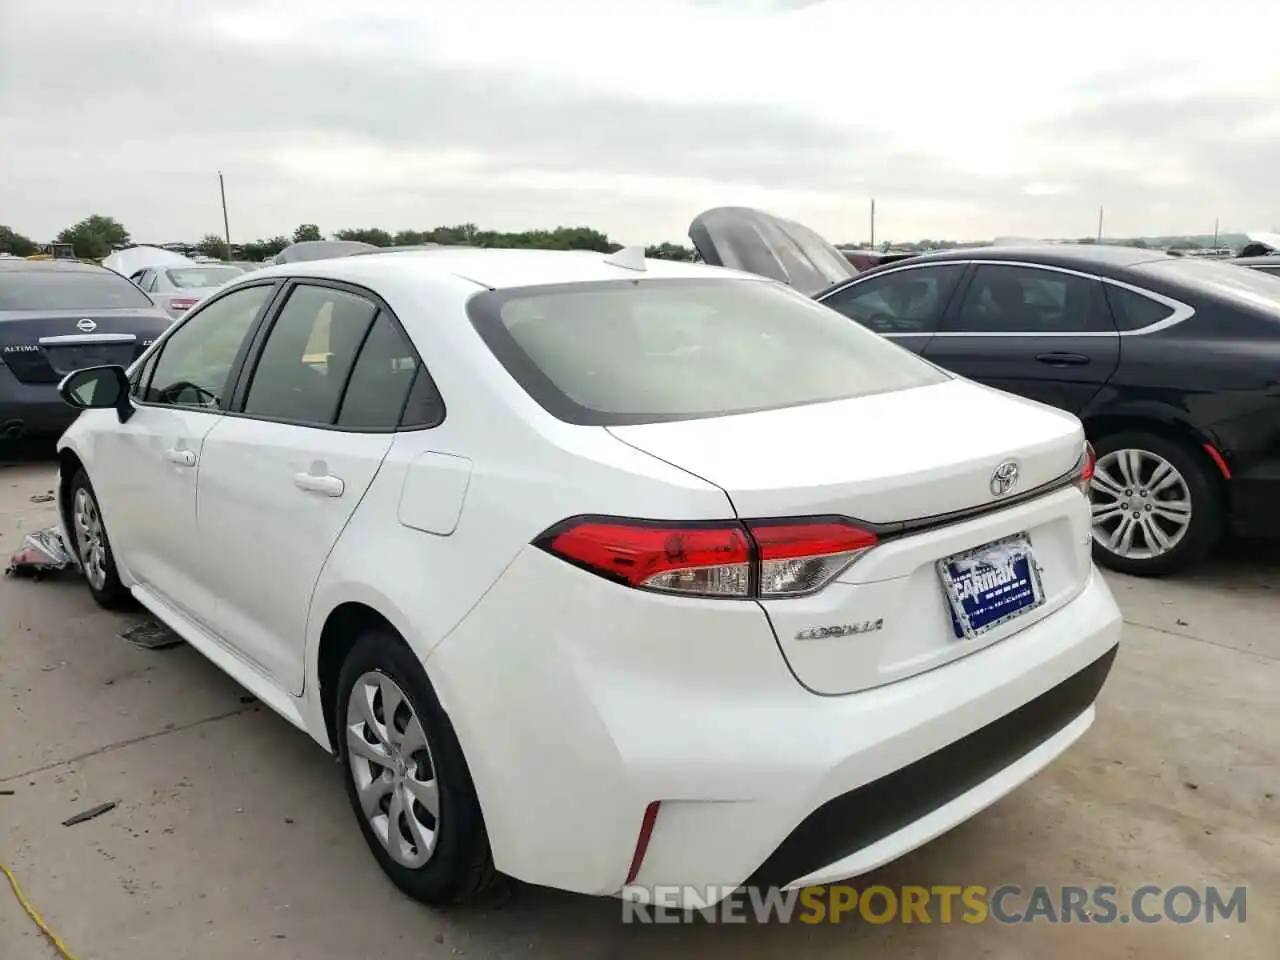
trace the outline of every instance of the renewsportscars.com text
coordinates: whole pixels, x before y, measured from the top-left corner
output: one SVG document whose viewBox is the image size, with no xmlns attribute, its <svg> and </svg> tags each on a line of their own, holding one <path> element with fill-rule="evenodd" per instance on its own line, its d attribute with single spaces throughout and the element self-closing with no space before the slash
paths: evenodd
<svg viewBox="0 0 1280 960">
<path fill-rule="evenodd" d="M 627 887 L 622 892 L 623 923 L 669 923 L 692 922 L 735 923 L 837 923 L 858 920 L 869 923 L 1066 924 L 1244 923 L 1246 919 L 1246 887 L 1144 885 L 1124 894 L 1115 885 L 1022 887 L 1010 884 L 989 888 L 985 886 L 867 886 L 837 885 L 787 890 L 776 888 L 695 888 L 675 886 Z"/>
</svg>

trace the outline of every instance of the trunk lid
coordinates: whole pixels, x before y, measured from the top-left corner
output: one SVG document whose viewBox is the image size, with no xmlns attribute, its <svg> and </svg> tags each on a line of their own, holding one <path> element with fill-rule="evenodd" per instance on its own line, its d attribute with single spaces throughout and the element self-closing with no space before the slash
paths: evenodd
<svg viewBox="0 0 1280 960">
<path fill-rule="evenodd" d="M 21 383 L 57 383 L 68 373 L 87 367 L 105 365 L 129 366 L 173 321 L 161 311 L 154 308 L 86 311 L 0 311 L 0 359 Z"/>
<path fill-rule="evenodd" d="M 1072 415 L 960 379 L 940 384 L 840 401 L 728 417 L 608 428 L 618 439 L 722 487 L 742 518 L 839 515 L 878 529 L 882 540 L 825 587 L 808 596 L 761 601 L 791 669 L 802 684 L 823 694 L 847 693 L 904 678 L 988 646 L 1049 615 L 1079 593 L 1090 577 L 1088 500 L 1072 485 L 1032 498 L 1019 497 L 1071 474 L 1083 450 L 1083 428 Z M 1009 461 L 1016 463 L 1017 477 L 1010 489 L 994 494 L 996 472 Z"/>
<path fill-rule="evenodd" d="M 736 269 L 785 282 L 804 294 L 812 296 L 829 287 L 857 275 L 858 271 L 839 250 L 808 227 L 759 210 L 743 207 L 721 207 L 705 211 L 694 219 L 689 229 L 690 239 L 701 257 L 708 264 Z"/>
</svg>

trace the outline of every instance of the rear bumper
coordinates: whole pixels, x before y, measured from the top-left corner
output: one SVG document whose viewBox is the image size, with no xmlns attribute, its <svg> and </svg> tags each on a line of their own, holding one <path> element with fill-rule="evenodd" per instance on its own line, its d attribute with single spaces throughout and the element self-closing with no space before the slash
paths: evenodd
<svg viewBox="0 0 1280 960">
<path fill-rule="evenodd" d="M 1257 465 L 1245 473 L 1237 475 L 1230 481 L 1231 515 L 1232 530 L 1237 536 L 1261 538 L 1280 538 L 1280 460 L 1271 460 Z"/>
<path fill-rule="evenodd" d="M 475 780 L 498 868 L 526 881 L 597 895 L 623 892 L 646 806 L 661 802 L 648 848 L 634 885 L 688 887 L 697 898 L 752 881 L 782 885 L 828 881 L 872 870 L 962 822 L 1029 778 L 1084 733 L 1120 637 L 1121 616 L 1102 577 L 1094 570 L 1084 591 L 1050 616 L 987 648 L 915 676 L 854 694 L 821 697 L 804 689 L 787 670 L 765 619 L 753 604 L 704 603 L 625 590 L 535 551 L 523 554 L 465 620 L 427 659 L 428 671 L 453 722 Z"/>
<path fill-rule="evenodd" d="M 4 439 L 7 433 L 20 427 L 23 434 L 60 434 L 78 417 L 78 411 L 64 403 L 60 397 L 56 384 L 27 384 L 16 379 L 10 369 L 0 363 L 0 439 Z"/>
</svg>

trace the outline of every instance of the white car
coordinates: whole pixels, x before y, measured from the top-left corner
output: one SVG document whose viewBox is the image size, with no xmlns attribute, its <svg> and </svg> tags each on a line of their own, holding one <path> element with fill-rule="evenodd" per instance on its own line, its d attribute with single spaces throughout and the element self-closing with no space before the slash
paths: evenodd
<svg viewBox="0 0 1280 960">
<path fill-rule="evenodd" d="M 136 272 L 128 277 L 151 297 L 155 303 L 175 318 L 181 317 L 184 313 L 223 285 L 247 272 L 241 267 L 229 264 L 196 262 L 190 265 L 166 265 L 150 267 Z"/>
<path fill-rule="evenodd" d="M 245 275 L 191 311 L 131 367 L 78 371 L 61 384 L 64 398 L 85 410 L 60 441 L 59 506 L 93 594 L 107 608 L 137 600 L 260 699 L 340 758 L 351 805 L 374 857 L 401 890 L 431 904 L 475 896 L 498 874 L 587 894 L 626 895 L 641 886 L 684 884 L 695 902 L 709 888 L 822 883 L 872 870 L 974 815 L 1052 761 L 1085 732 L 1118 646 L 1121 616 L 1090 559 L 1089 450 L 1074 416 L 956 378 L 776 281 L 713 266 L 645 260 L 642 255 L 440 248 L 279 265 Z"/>
</svg>

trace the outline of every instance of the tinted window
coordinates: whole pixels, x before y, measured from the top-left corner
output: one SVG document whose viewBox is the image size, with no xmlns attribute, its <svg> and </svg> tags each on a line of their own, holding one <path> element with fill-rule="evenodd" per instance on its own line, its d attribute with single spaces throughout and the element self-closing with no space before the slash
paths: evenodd
<svg viewBox="0 0 1280 960">
<path fill-rule="evenodd" d="M 0 310 L 80 310 L 89 311 L 109 309 L 153 307 L 152 301 L 126 278 L 106 269 L 69 270 L 55 269 L 5 269 L 0 272 Z"/>
<path fill-rule="evenodd" d="M 820 402 L 944 382 L 946 375 L 904 350 L 785 286 L 764 281 L 707 279 L 609 282 L 513 289 L 479 294 L 467 304 L 473 323 L 500 361 L 535 400 L 560 419 L 583 424 L 626 424 L 710 417 Z"/>
<path fill-rule="evenodd" d="M 243 410 L 248 414 L 303 423 L 333 424 L 343 389 L 377 308 L 366 298 L 339 289 L 301 284 L 293 290 L 275 322 L 260 354 Z"/>
<path fill-rule="evenodd" d="M 225 392 L 228 378 L 243 339 L 274 289 L 269 284 L 239 289 L 210 302 L 179 325 L 164 341 L 150 383 L 144 385 L 145 402 L 225 409 Z"/>
<path fill-rule="evenodd" d="M 1254 268 L 1261 272 L 1272 275 L 1280 276 L 1280 266 L 1266 266 L 1264 267 L 1260 267 Z"/>
<path fill-rule="evenodd" d="M 1166 319 L 1173 314 L 1173 308 L 1128 289 L 1108 284 L 1104 284 L 1107 299 L 1117 326 L 1120 330 L 1138 330 Z"/>
<path fill-rule="evenodd" d="M 928 333 L 933 332 L 955 286 L 965 269 L 964 264 L 950 264 L 943 266 L 907 269 L 868 278 L 850 285 L 821 301 L 826 305 L 879 333 Z"/>
<path fill-rule="evenodd" d="M 955 328 L 956 332 L 1027 333 L 1064 333 L 1083 332 L 1090 329 L 1093 309 L 1093 286 L 1096 281 L 1070 274 L 1019 266 L 979 265 L 962 303 Z"/>
<path fill-rule="evenodd" d="M 411 345 L 386 313 L 380 313 L 369 332 L 351 374 L 341 403 L 337 425 L 353 430 L 392 430 L 399 424 L 406 400 L 418 369 L 418 359 Z"/>
<path fill-rule="evenodd" d="M 214 287 L 219 286 L 232 280 L 241 275 L 242 271 L 237 268 L 228 266 L 214 266 L 212 267 L 197 267 L 168 269 L 164 272 L 171 285 L 180 289 Z"/>
</svg>

